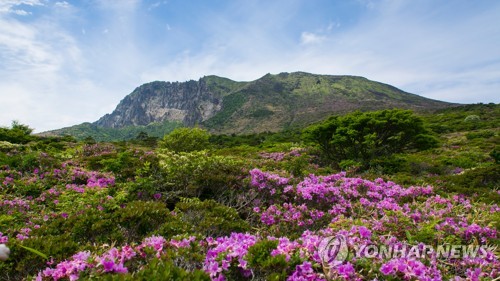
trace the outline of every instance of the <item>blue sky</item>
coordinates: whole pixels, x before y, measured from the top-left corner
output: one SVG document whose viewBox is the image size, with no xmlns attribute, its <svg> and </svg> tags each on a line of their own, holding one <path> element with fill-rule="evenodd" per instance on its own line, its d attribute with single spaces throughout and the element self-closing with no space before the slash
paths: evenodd
<svg viewBox="0 0 500 281">
<path fill-rule="evenodd" d="M 267 0 L 263 1 L 241 0 L 165 0 L 83 0 L 79 1 L 31 0 L 0 0 L 0 126 L 9 126 L 13 119 L 27 124 L 39 132 L 95 120 L 114 109 L 120 100 L 141 84 L 155 80 L 172 81 L 196 80 L 205 75 L 217 75 L 240 81 L 254 80 L 268 73 L 303 71 L 321 74 L 356 75 L 390 84 L 409 92 L 435 99 L 459 103 L 500 102 L 500 1 L 438 0 Z"/>
</svg>

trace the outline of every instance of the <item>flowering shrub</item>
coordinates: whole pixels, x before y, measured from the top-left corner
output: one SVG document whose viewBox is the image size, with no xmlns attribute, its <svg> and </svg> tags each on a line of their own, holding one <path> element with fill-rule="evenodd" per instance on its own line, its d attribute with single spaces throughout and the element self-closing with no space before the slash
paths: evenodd
<svg viewBox="0 0 500 281">
<path fill-rule="evenodd" d="M 0 244 L 10 249 L 9 257 L 1 246 L 0 280 L 76 280 L 80 279 L 131 280 L 246 280 L 489 280 L 498 278 L 500 262 L 492 246 L 498 245 L 498 222 L 500 207 L 490 201 L 481 202 L 468 195 L 448 194 L 438 185 L 404 186 L 391 181 L 368 176 L 361 178 L 345 172 L 302 176 L 306 171 L 301 160 L 311 169 L 306 151 L 298 150 L 282 153 L 261 154 L 251 161 L 207 151 L 176 152 L 160 149 L 153 152 L 119 145 L 89 144 L 70 148 L 63 153 L 11 151 L 14 161 L 0 163 Z M 342 259 L 325 259 L 325 242 L 333 238 L 342 237 L 346 252 Z M 477 249 L 474 256 L 456 256 L 448 250 L 454 245 L 465 245 Z M 462 174 L 446 176 L 456 180 L 472 173 L 466 171 Z M 495 168 L 488 167 L 488 175 L 495 176 Z M 22 155 L 30 155 L 21 161 Z"/>
</svg>

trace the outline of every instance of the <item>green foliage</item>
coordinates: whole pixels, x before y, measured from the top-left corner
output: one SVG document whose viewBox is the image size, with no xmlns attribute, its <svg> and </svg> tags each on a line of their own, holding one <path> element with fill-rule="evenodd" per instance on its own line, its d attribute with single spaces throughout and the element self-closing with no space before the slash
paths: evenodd
<svg viewBox="0 0 500 281">
<path fill-rule="evenodd" d="M 47 135 L 52 135 L 61 136 L 70 135 L 79 140 L 84 140 L 89 137 L 96 141 L 112 141 L 135 140 L 141 132 L 148 134 L 148 138 L 140 140 L 144 143 L 155 143 L 157 138 L 163 137 L 166 134 L 170 133 L 174 129 L 182 126 L 181 122 L 165 121 L 164 122 L 152 123 L 145 126 L 128 126 L 120 128 L 109 128 L 101 127 L 91 123 L 84 123 L 70 127 L 52 131 L 45 133 Z"/>
<path fill-rule="evenodd" d="M 35 150 L 40 151 L 51 152 L 56 153 L 62 151 L 71 147 L 75 145 L 76 139 L 70 136 L 52 136 L 48 137 L 45 136 L 41 137 L 37 137 L 36 142 L 32 142 L 29 147 Z"/>
<path fill-rule="evenodd" d="M 306 173 L 306 168 L 309 164 L 309 159 L 307 155 L 300 155 L 302 156 L 294 157 L 288 161 L 285 162 L 284 167 L 285 165 L 285 170 L 295 177 L 301 177 L 305 175 Z"/>
<path fill-rule="evenodd" d="M 294 268 L 294 263 L 293 262 L 288 263 L 284 255 L 271 256 L 271 252 L 277 248 L 278 244 L 278 240 L 261 240 L 250 247 L 246 258 L 250 267 L 253 268 L 254 274 L 257 278 L 268 280 L 286 280 L 287 273 L 290 268 Z"/>
<path fill-rule="evenodd" d="M 467 116 L 464 120 L 464 122 L 478 122 L 480 121 L 480 117 L 477 115 L 471 115 Z"/>
<path fill-rule="evenodd" d="M 206 197 L 216 198 L 224 195 L 235 183 L 239 177 L 243 174 L 241 161 L 233 157 L 228 157 L 215 155 L 211 155 L 206 151 L 200 151 L 175 153 L 169 150 L 159 150 L 158 155 L 163 174 L 162 185 L 158 191 L 166 194 L 168 198 L 193 197 L 208 198 Z"/>
<path fill-rule="evenodd" d="M 192 273 L 176 266 L 173 262 L 155 258 L 147 263 L 140 271 L 133 273 L 107 275 L 99 276 L 99 278 L 85 278 L 81 280 L 93 280 L 118 281 L 133 281 L 137 280 L 141 281 L 158 280 L 171 280 L 194 281 L 209 281 L 210 277 L 205 273 L 199 269 L 195 269 Z"/>
<path fill-rule="evenodd" d="M 173 130 L 170 134 L 166 135 L 160 143 L 160 147 L 176 152 L 190 152 L 203 150 L 208 148 L 210 135 L 207 131 L 199 128 L 180 128 Z"/>
<path fill-rule="evenodd" d="M 33 237 L 22 242 L 22 244 L 18 244 L 19 242 L 8 243 L 11 250 L 11 254 L 8 260 L 4 263 L 0 264 L 0 269 L 3 272 L 9 272 L 10 280 L 24 280 L 25 277 L 29 275 L 34 275 L 42 268 L 46 266 L 47 260 L 35 252 L 27 250 L 22 246 L 29 248 L 53 258 L 56 261 L 61 261 L 67 258 L 68 253 L 74 253 L 80 249 L 80 245 L 68 238 L 68 235 L 55 236 L 47 235 L 41 237 Z"/>
<path fill-rule="evenodd" d="M 447 133 L 483 129 L 498 128 L 498 119 L 500 115 L 500 105 L 491 103 L 489 104 L 479 104 L 463 105 L 439 110 L 422 116 L 431 130 L 437 133 Z"/>
<path fill-rule="evenodd" d="M 119 176 L 119 179 L 124 180 L 128 179 L 133 178 L 137 169 L 139 169 L 142 163 L 136 155 L 129 151 L 125 151 L 117 154 L 116 156 L 102 159 L 98 163 L 102 165 L 102 170 L 115 173 L 114 174 Z"/>
<path fill-rule="evenodd" d="M 344 160 L 353 160 L 362 163 L 365 167 L 370 166 L 375 159 L 389 156 L 393 154 L 414 149 L 423 150 L 436 146 L 438 140 L 429 134 L 425 128 L 422 119 L 414 115 L 411 111 L 401 110 L 382 110 L 384 111 L 368 112 L 364 113 L 356 112 L 342 116 L 334 116 L 319 124 L 309 127 L 305 132 L 306 139 L 310 140 L 319 145 L 325 157 L 335 163 L 339 163 Z"/>
<path fill-rule="evenodd" d="M 500 148 L 494 148 L 490 153 L 489 155 L 493 158 L 496 164 L 500 164 Z"/>
<path fill-rule="evenodd" d="M 232 232 L 244 232 L 249 230 L 249 226 L 248 223 L 240 218 L 236 210 L 232 208 L 218 203 L 213 200 L 209 200 L 201 201 L 197 198 L 182 198 L 180 202 L 177 203 L 175 211 L 182 214 L 182 220 L 191 225 L 193 225 L 196 232 L 206 236 L 218 237 L 228 235 Z"/>
<path fill-rule="evenodd" d="M 16 149 L 21 147 L 21 145 L 19 144 L 14 144 L 7 141 L 0 141 L 0 152 L 7 152 L 12 151 Z"/>
<path fill-rule="evenodd" d="M 229 121 L 232 115 L 239 110 L 240 110 L 247 100 L 247 96 L 243 93 L 234 93 L 224 98 L 222 108 L 217 114 L 208 120 L 203 123 L 204 126 L 211 128 L 215 128 L 219 127 L 223 125 Z"/>
<path fill-rule="evenodd" d="M 230 135 L 219 134 L 210 136 L 210 143 L 220 148 L 229 148 L 239 146 L 266 147 L 272 147 L 278 143 L 299 143 L 301 140 L 301 131 L 297 129 L 293 130 L 287 130 L 274 133 L 270 132 L 266 132 L 253 134 L 238 135 L 234 134 Z"/>
<path fill-rule="evenodd" d="M 274 113 L 274 112 L 265 108 L 259 108 L 261 109 L 257 109 L 250 114 L 251 117 L 256 118 L 270 118 Z"/>
<path fill-rule="evenodd" d="M 71 215 L 67 218 L 62 217 L 54 219 L 36 231 L 40 235 L 54 235 L 59 236 L 68 234 L 71 241 L 82 244 L 89 243 L 116 243 L 131 242 L 139 240 L 149 234 L 155 233 L 162 225 L 165 222 L 173 219 L 169 211 L 163 203 L 147 201 L 131 201 L 124 208 L 107 211 L 101 210 L 94 208 L 78 214 Z"/>
<path fill-rule="evenodd" d="M 170 220 L 172 216 L 164 204 L 160 202 L 142 201 L 133 201 L 128 203 L 126 207 L 116 212 L 118 216 L 117 221 L 118 225 L 124 230 L 127 241 L 136 241 L 147 235 L 152 233 L 160 227 L 163 222 Z"/>
<path fill-rule="evenodd" d="M 414 231 L 417 232 L 413 235 L 412 239 L 415 243 L 416 242 L 424 243 L 428 245 L 436 245 L 437 243 L 438 231 L 436 230 L 436 226 L 438 223 L 438 221 L 430 221 L 425 224 L 424 224 L 419 228 Z"/>
<path fill-rule="evenodd" d="M 475 139 L 478 138 L 489 138 L 495 135 L 495 132 L 494 132 L 490 130 L 482 130 L 480 131 L 474 132 L 470 132 L 466 134 L 466 138 L 469 140 Z"/>
<path fill-rule="evenodd" d="M 149 134 L 143 131 L 140 131 L 137 135 L 134 140 L 138 143 L 141 144 L 146 145 L 150 147 L 155 147 L 158 141 L 158 137 L 150 136 L 149 135 Z"/>
<path fill-rule="evenodd" d="M 456 192 L 462 194 L 479 196 L 479 199 L 488 202 L 499 202 L 500 198 L 500 194 L 491 191 L 500 189 L 500 166 L 496 165 L 490 165 L 492 166 L 481 167 L 464 171 L 464 173 L 457 175 L 452 175 L 445 177 L 444 191 L 448 193 L 451 192 Z"/>
<path fill-rule="evenodd" d="M 35 139 L 31 134 L 33 130 L 26 125 L 21 124 L 17 121 L 13 121 L 11 127 L 12 128 L 6 128 L 0 127 L 0 141 L 5 141 L 10 143 L 19 144 L 24 144 L 29 142 Z"/>
<path fill-rule="evenodd" d="M 19 151 L 15 150 L 11 152 L 6 154 L 0 151 L 0 165 L 6 165 L 10 167 L 14 167 L 18 170 L 22 172 L 33 172 L 33 170 L 38 169 L 45 170 L 60 166 L 60 160 L 52 155 L 43 152 L 33 151 Z"/>
</svg>

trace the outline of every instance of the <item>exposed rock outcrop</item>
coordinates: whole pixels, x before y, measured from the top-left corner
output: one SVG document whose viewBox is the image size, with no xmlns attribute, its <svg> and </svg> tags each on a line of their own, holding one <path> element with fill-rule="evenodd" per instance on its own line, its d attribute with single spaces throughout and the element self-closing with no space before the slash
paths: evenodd
<svg viewBox="0 0 500 281">
<path fill-rule="evenodd" d="M 96 125 L 111 128 L 118 128 L 129 126 L 146 125 L 155 122 L 161 122 L 166 120 L 173 121 L 179 121 L 188 126 L 192 126 L 208 119 L 218 112 L 221 108 L 222 102 L 222 93 L 210 90 L 205 79 L 203 78 L 198 81 L 178 82 L 163 82 L 157 81 L 145 84 L 137 88 L 120 102 L 117 107 L 111 114 L 107 114 L 95 122 Z"/>
</svg>

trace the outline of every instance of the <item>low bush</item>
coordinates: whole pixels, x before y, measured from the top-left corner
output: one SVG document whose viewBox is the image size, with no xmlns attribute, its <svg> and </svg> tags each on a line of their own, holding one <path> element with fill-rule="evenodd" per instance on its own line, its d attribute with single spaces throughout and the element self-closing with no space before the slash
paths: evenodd
<svg viewBox="0 0 500 281">
<path fill-rule="evenodd" d="M 240 218 L 236 210 L 232 208 L 218 203 L 213 200 L 209 200 L 201 201 L 197 198 L 182 198 L 180 202 L 177 203 L 175 211 L 181 216 L 181 220 L 192 226 L 195 232 L 205 236 L 210 236 L 212 237 L 228 235 L 232 232 L 244 232 L 249 230 L 249 226 L 248 223 Z"/>
</svg>

